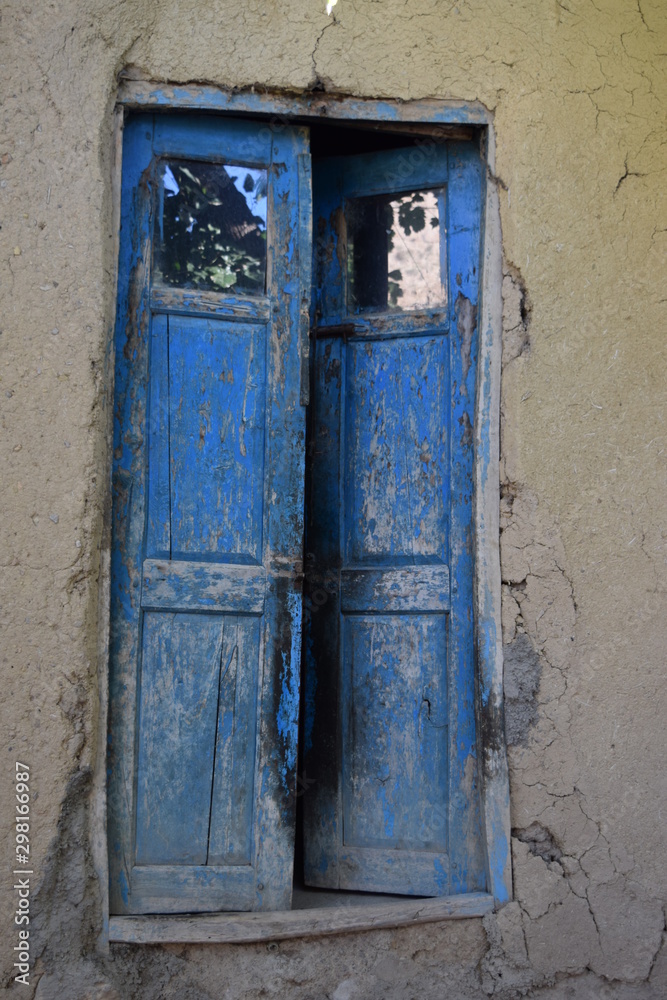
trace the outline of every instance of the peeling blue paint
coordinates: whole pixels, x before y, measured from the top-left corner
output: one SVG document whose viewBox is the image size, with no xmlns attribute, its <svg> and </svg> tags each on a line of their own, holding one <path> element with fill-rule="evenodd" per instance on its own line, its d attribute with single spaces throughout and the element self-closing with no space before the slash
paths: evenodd
<svg viewBox="0 0 667 1000">
<path fill-rule="evenodd" d="M 473 502 L 470 430 L 475 418 L 476 392 L 486 395 L 492 375 L 488 350 L 480 351 L 477 325 L 461 324 L 454 307 L 448 316 L 427 316 L 451 342 L 451 477 L 443 481 L 443 493 L 451 498 L 456 514 L 443 534 L 442 563 L 452 568 L 449 653 L 463 664 L 449 693 L 452 779 L 466 789 L 468 809 L 449 813 L 453 823 L 452 869 L 438 860 L 438 892 L 470 890 L 479 867 L 480 820 L 477 799 L 474 656 L 471 637 L 473 620 Z M 123 645 L 122 629 L 112 628 L 112 657 L 130 664 L 130 675 L 114 674 L 112 696 L 129 709 L 136 694 L 131 669 L 139 654 L 143 550 L 137 546 L 139 517 L 151 495 L 142 485 L 149 432 L 142 402 L 154 390 L 139 379 L 116 413 L 116 430 L 134 424 L 136 436 L 115 436 L 119 487 L 114 510 L 116 538 L 120 538 L 128 521 L 134 526 L 113 552 L 114 606 L 119 621 L 138 626 L 134 645 Z M 121 249 L 120 286 L 127 291 L 133 279 L 140 292 L 136 324 L 117 327 L 117 384 L 122 387 L 145 364 L 151 315 L 141 272 L 150 235 L 151 215 L 142 215 L 142 196 L 125 197 L 133 184 L 150 195 L 152 180 L 141 150 L 151 147 L 159 156 L 170 149 L 169 132 L 178 137 L 177 148 L 186 148 L 192 119 L 159 117 L 157 130 L 149 118 L 129 124 L 126 133 L 126 176 L 123 207 L 124 242 Z M 274 744 L 273 767 L 260 766 L 261 790 L 267 805 L 258 807 L 257 834 L 262 851 L 274 849 L 277 866 L 291 863 L 280 835 L 272 845 L 270 804 L 276 804 L 288 824 L 296 760 L 300 607 L 297 570 L 286 592 L 289 651 L 281 647 L 271 669 L 280 675 L 268 679 L 266 691 L 276 698 L 271 718 L 281 746 Z M 478 267 L 473 255 L 479 246 L 483 177 L 474 144 L 451 144 L 447 212 L 450 237 L 450 288 L 460 292 L 474 309 L 479 301 Z M 278 144 L 274 143 L 275 204 L 283 204 L 286 218 L 281 296 L 294 301 L 275 322 L 277 379 L 292 387 L 299 369 L 294 340 L 302 279 L 296 265 L 305 225 L 293 194 L 294 163 L 285 126 L 281 123 L 280 164 L 275 162 Z M 276 95 L 225 94 L 212 88 L 163 88 L 148 95 L 143 84 L 125 84 L 127 98 L 162 106 L 262 112 L 279 108 L 317 115 L 327 101 L 316 95 L 297 102 Z M 429 101 L 400 107 L 392 102 L 341 100 L 331 117 L 462 122 L 489 122 L 488 112 L 475 106 L 444 110 Z M 271 515 L 272 544 L 282 559 L 288 544 L 298 549 L 303 490 L 297 478 L 286 476 L 271 463 L 266 470 L 274 495 L 281 499 Z M 499 902 L 507 897 L 508 843 L 490 808 L 487 815 L 490 884 Z M 491 681 L 498 638 L 484 616 L 476 623 L 482 709 L 490 708 L 497 693 Z M 417 547 L 429 541 L 429 519 L 437 514 L 437 491 L 417 498 L 408 535 Z M 317 702 L 323 696 L 319 677 L 308 667 L 305 731 L 308 753 L 318 733 Z M 252 133 L 269 143 L 274 135 L 269 127 L 237 122 L 228 124 L 252 162 Z M 390 799 L 400 797 L 397 782 L 382 788 L 382 823 L 386 837 L 397 837 L 397 815 Z M 294 428 L 295 401 L 268 404 L 267 421 L 274 428 Z M 416 701 L 404 710 L 423 738 L 437 694 L 429 688 L 429 711 Z M 484 489 L 493 462 L 487 434 L 477 434 L 479 481 Z M 186 316 L 192 303 L 153 296 L 154 311 Z M 216 316 L 231 320 L 246 305 L 240 297 L 227 297 L 216 306 Z M 218 155 L 223 155 L 231 140 L 218 138 L 219 122 L 209 117 L 199 133 L 217 142 Z M 342 287 L 337 231 L 330 227 L 331 272 Z M 334 808 L 319 808 L 319 826 L 331 832 L 341 821 Z M 387 711 L 387 747 L 392 747 L 391 731 L 400 729 L 402 714 L 394 707 Z M 381 544 L 381 518 L 372 517 L 363 543 Z M 373 322 L 357 315 L 357 336 L 373 336 Z M 140 238 L 126 236 L 135 213 L 144 220 Z M 251 495 L 246 493 L 239 508 L 244 522 L 253 517 Z M 416 330 L 398 316 L 393 335 L 407 337 Z M 211 525 L 203 524 L 200 537 L 209 548 L 217 537 Z M 410 162 L 398 154 L 391 168 L 399 179 Z M 230 738 L 230 712 L 221 716 L 220 739 Z M 275 905 L 271 887 L 253 892 L 266 905 Z M 378 426 L 378 447 L 389 448 L 393 437 Z M 332 323 L 345 317 L 342 299 L 329 313 Z M 422 158 L 431 172 L 438 158 L 430 146 Z M 398 537 L 391 539 L 387 554 L 393 559 L 401 555 Z M 289 438 L 295 453 L 303 450 L 303 432 Z M 400 494 L 405 480 L 395 464 L 393 486 Z M 435 763 L 429 757 L 424 766 L 430 780 L 437 783 Z M 336 867 L 333 858 L 320 855 L 315 868 Z M 393 669 L 386 674 L 392 685 L 400 685 L 400 673 Z M 122 824 L 124 806 L 117 795 L 113 803 Z M 127 880 L 119 898 L 126 907 L 130 896 Z M 129 294 L 121 295 L 119 310 L 130 308 Z M 440 589 L 438 601 L 450 601 L 450 590 Z M 133 149 L 142 168 L 132 174 Z M 202 598 L 202 609 L 216 606 L 211 597 Z M 266 317 L 245 315 L 245 321 L 266 322 Z M 476 390 L 477 354 L 483 359 Z M 127 731 L 118 745 L 131 743 Z M 429 464 L 421 460 L 420 467 L 426 476 Z M 195 876 L 204 890 L 208 879 Z M 429 827 L 420 819 L 419 832 Z M 329 609 L 339 607 L 336 596 Z M 396 869 L 393 856 L 387 868 Z M 491 594 L 483 598 L 492 607 Z"/>
<path fill-rule="evenodd" d="M 121 845 L 110 854 L 111 912 L 151 912 L 158 896 L 172 913 L 289 906 L 293 847 L 293 799 L 297 741 L 301 602 L 298 566 L 302 543 L 304 413 L 299 404 L 301 366 L 300 259 L 310 257 L 310 233 L 298 220 L 310 216 L 309 186 L 298 179 L 299 157 L 307 154 L 304 130 L 286 127 L 280 138 L 280 165 L 273 134 L 256 123 L 181 115 L 138 115 L 126 124 L 123 162 L 114 434 L 110 721 L 114 752 L 109 783 L 110 841 Z M 239 164 L 268 171 L 268 252 L 272 259 L 266 296 L 247 297 L 156 284 L 151 275 L 151 246 L 157 171 L 162 157 Z M 124 869 L 121 858 L 136 858 L 134 868 Z"/>
<path fill-rule="evenodd" d="M 287 600 L 289 617 L 291 622 L 291 647 L 289 653 L 282 652 L 283 668 L 280 680 L 281 695 L 277 715 L 277 731 L 283 742 L 284 763 L 280 768 L 286 792 L 290 790 L 287 783 L 289 774 L 296 770 L 300 683 L 299 672 L 301 649 L 301 624 L 302 602 L 299 594 L 290 593 Z"/>
<path fill-rule="evenodd" d="M 273 128 L 277 133 L 285 128 L 284 115 L 311 115 L 319 117 L 325 114 L 328 119 L 343 119 L 391 121 L 421 121 L 436 124 L 487 125 L 491 119 L 489 111 L 477 102 L 444 103 L 430 100 L 405 102 L 339 97 L 328 98 L 322 95 L 286 96 L 279 93 L 255 93 L 250 90 L 231 92 L 208 86 L 179 86 L 169 87 L 126 80 L 121 86 L 120 99 L 128 105 L 136 107 L 158 107 L 256 114 L 275 114 L 280 120 L 271 120 L 265 128 L 266 132 Z"/>
</svg>

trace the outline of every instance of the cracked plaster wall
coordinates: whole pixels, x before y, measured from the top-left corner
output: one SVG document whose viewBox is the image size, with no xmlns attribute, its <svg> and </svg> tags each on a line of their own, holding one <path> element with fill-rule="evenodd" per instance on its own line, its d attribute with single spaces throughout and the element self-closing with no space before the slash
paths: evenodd
<svg viewBox="0 0 667 1000">
<path fill-rule="evenodd" d="M 665 614 L 665 248 L 667 240 L 667 158 L 665 154 L 667 10 L 661 0 L 572 0 L 542 4 L 493 0 L 339 0 L 331 19 L 312 0 L 217 0 L 178 5 L 174 0 L 30 0 L 3 4 L 0 32 L 3 105 L 0 123 L 0 402 L 2 469 L 0 668 L 3 690 L 1 801 L 10 802 L 12 761 L 27 755 L 35 777 L 31 837 L 39 890 L 34 900 L 37 996 L 47 998 L 186 998 L 278 996 L 352 998 L 458 997 L 655 998 L 667 996 L 667 948 L 663 942 L 667 871 L 664 831 L 665 773 L 663 753 Z M 501 481 L 503 632 L 508 651 L 508 692 L 515 901 L 488 919 L 283 944 L 278 947 L 112 949 L 108 957 L 95 950 L 101 907 L 90 852 L 89 801 L 96 746 L 98 607 L 108 461 L 107 353 L 114 295 L 111 184 L 111 120 L 118 71 L 127 66 L 146 78 L 302 90 L 315 86 L 361 96 L 436 97 L 481 101 L 494 113 L 505 262 Z M 10 983 L 13 899 L 4 875 L 0 916 L 4 983 Z M 2 844 L 10 844 L 11 814 L 4 804 L 0 813 Z"/>
</svg>

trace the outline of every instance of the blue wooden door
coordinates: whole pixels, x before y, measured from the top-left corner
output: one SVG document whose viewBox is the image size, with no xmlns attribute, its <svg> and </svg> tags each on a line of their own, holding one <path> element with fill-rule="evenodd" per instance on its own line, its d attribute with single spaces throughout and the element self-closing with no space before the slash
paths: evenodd
<svg viewBox="0 0 667 1000">
<path fill-rule="evenodd" d="M 310 258 L 310 182 L 306 132 L 285 127 L 278 136 L 261 125 L 209 118 L 140 115 L 125 130 L 118 313 L 116 327 L 116 399 L 114 421 L 111 642 L 109 829 L 112 914 L 286 908 L 291 896 L 300 643 L 304 425 L 301 384 L 304 303 L 308 303 Z"/>
<path fill-rule="evenodd" d="M 316 236 L 315 336 L 307 468 L 305 767 L 305 878 L 313 886 L 431 896 L 485 889 L 484 863 L 478 797 L 474 705 L 472 582 L 472 434 L 475 396 L 482 178 L 478 149 L 470 142 L 334 158 L 318 164 L 314 174 L 314 232 Z"/>
</svg>

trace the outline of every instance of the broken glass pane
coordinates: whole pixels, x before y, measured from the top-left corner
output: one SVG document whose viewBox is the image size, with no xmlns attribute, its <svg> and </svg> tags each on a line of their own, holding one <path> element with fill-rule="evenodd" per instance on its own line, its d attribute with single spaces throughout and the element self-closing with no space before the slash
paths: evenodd
<svg viewBox="0 0 667 1000">
<path fill-rule="evenodd" d="M 264 294 L 266 265 L 267 170 L 197 161 L 171 160 L 160 164 L 160 183 L 154 245 L 154 274 L 156 282 L 181 288 L 232 292 L 253 295 Z"/>
</svg>

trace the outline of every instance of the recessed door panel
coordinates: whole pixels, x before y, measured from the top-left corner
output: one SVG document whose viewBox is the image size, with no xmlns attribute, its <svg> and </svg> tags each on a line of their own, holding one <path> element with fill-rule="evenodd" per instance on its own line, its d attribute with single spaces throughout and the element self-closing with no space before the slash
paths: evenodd
<svg viewBox="0 0 667 1000">
<path fill-rule="evenodd" d="M 241 619 L 219 615 L 144 613 L 142 645 L 142 678 L 139 731 L 136 864 L 141 865 L 199 865 L 229 863 L 250 864 L 251 816 L 255 750 L 254 727 L 259 619 Z M 234 819 L 243 823 L 242 835 L 230 820 L 227 804 L 234 804 Z"/>
<path fill-rule="evenodd" d="M 447 755 L 448 733 L 447 677 L 442 668 L 447 656 L 447 618 L 446 614 L 384 615 L 346 615 L 343 624 L 343 806 L 343 839 L 345 846 L 385 848 L 400 844 L 402 849 L 446 852 L 448 779 Z"/>
<path fill-rule="evenodd" d="M 446 336 L 355 341 L 347 345 L 344 476 L 345 488 L 345 537 L 346 563 L 388 563 L 446 562 L 448 501 L 447 432 L 448 348 Z"/>
<path fill-rule="evenodd" d="M 172 557 L 198 555 L 232 561 L 261 561 L 262 536 L 265 411 L 265 328 L 250 324 L 237 324 L 172 315 L 169 319 L 168 347 L 170 520 Z"/>
</svg>

